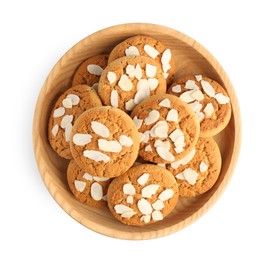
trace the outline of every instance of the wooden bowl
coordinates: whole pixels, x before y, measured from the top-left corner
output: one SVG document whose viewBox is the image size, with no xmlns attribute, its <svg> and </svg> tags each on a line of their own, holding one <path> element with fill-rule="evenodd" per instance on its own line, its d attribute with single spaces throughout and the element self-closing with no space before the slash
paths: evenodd
<svg viewBox="0 0 270 260">
<path fill-rule="evenodd" d="M 233 173 L 239 154 L 241 139 L 241 120 L 239 107 L 236 95 L 230 80 L 221 66 L 217 61 L 207 50 L 194 40 L 180 32 L 163 26 L 150 24 L 136 23 L 119 25 L 104 29 L 93 34 L 82 40 L 69 50 L 56 64 L 48 76 L 42 88 L 36 104 L 33 125 L 33 143 L 36 160 L 43 181 L 56 202 L 73 218 L 83 225 L 97 232 L 111 237 L 134 240 L 155 238 L 167 235 L 178 231 L 197 220 L 217 201 L 227 185 Z M 227 91 L 231 99 L 232 107 L 232 117 L 227 127 L 216 138 L 221 151 L 223 162 L 221 173 L 214 187 L 206 193 L 195 198 L 188 198 L 180 200 L 175 209 L 165 220 L 142 227 L 132 227 L 124 225 L 116 220 L 107 209 L 96 209 L 80 203 L 74 197 L 69 190 L 66 178 L 66 170 L 68 161 L 59 157 L 50 147 L 47 137 L 47 130 L 48 118 L 52 108 L 58 96 L 71 86 L 72 77 L 79 64 L 87 58 L 97 54 L 109 53 L 115 45 L 127 38 L 139 34 L 149 35 L 161 41 L 171 50 L 176 61 L 177 70 L 176 77 L 188 74 L 203 74 L 219 82 Z"/>
</svg>

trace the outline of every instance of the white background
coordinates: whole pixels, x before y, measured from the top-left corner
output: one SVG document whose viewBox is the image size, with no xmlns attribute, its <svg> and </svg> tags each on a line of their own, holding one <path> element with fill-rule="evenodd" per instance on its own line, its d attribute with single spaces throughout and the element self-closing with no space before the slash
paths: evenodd
<svg viewBox="0 0 270 260">
<path fill-rule="evenodd" d="M 0 0 L 0 62 L 1 150 L 0 213 L 0 259 L 89 259 L 93 258 L 112 259 L 224 259 L 270 259 L 269 245 L 270 221 L 269 204 L 270 183 L 269 156 L 269 120 L 270 88 L 269 84 L 270 66 L 269 14 L 266 1 L 155 1 L 138 0 L 134 1 L 49 1 L 8 1 Z M 204 45 L 220 62 L 231 79 L 239 99 L 243 123 L 243 139 L 239 162 L 234 175 L 224 194 L 209 212 L 195 223 L 181 231 L 163 238 L 145 241 L 128 241 L 110 238 L 96 233 L 80 225 L 63 211 L 49 194 L 40 177 L 33 156 L 31 135 L 33 114 L 37 97 L 45 78 L 58 59 L 71 47 L 81 39 L 94 32 L 109 26 L 129 22 L 145 22 L 161 24 L 183 32 Z"/>
</svg>

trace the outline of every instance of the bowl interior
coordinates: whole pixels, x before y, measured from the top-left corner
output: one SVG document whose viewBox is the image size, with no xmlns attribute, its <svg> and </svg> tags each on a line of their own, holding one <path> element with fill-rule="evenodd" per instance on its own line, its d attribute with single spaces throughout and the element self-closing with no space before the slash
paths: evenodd
<svg viewBox="0 0 270 260">
<path fill-rule="evenodd" d="M 129 239 L 145 239 L 163 236 L 181 229 L 194 221 L 204 213 L 217 199 L 226 185 L 232 173 L 233 167 L 233 158 L 237 156 L 236 132 L 235 111 L 238 105 L 234 91 L 226 74 L 214 58 L 200 45 L 186 35 L 166 27 L 149 24 L 127 24 L 108 28 L 90 35 L 71 48 L 59 61 L 50 73 L 40 93 L 35 112 L 33 127 L 33 141 L 36 158 L 40 173 L 48 189 L 57 202 L 65 211 L 79 222 L 87 227 L 100 233 L 114 237 Z M 96 209 L 80 203 L 74 198 L 69 189 L 66 178 L 66 170 L 68 161 L 59 157 L 50 147 L 47 137 L 47 130 L 48 118 L 55 101 L 63 92 L 71 86 L 72 77 L 79 64 L 87 58 L 94 55 L 109 53 L 115 45 L 127 38 L 139 34 L 143 34 L 151 36 L 161 41 L 172 51 L 176 64 L 176 78 L 188 74 L 203 74 L 219 82 L 229 93 L 232 103 L 232 117 L 229 124 L 223 132 L 215 137 L 220 147 L 223 163 L 219 179 L 211 190 L 204 194 L 195 198 L 184 198 L 179 201 L 174 211 L 163 221 L 142 227 L 134 227 L 126 226 L 114 219 L 108 209 Z"/>
</svg>

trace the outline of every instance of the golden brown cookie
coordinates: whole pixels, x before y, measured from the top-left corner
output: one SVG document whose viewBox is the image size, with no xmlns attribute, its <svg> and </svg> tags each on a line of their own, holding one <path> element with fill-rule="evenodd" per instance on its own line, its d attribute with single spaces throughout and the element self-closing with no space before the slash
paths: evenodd
<svg viewBox="0 0 270 260">
<path fill-rule="evenodd" d="M 116 219 L 127 225 L 140 226 L 153 223 L 161 220 L 167 216 L 174 208 L 178 200 L 178 189 L 176 181 L 172 174 L 164 168 L 149 164 L 142 164 L 131 168 L 127 172 L 113 180 L 109 187 L 107 195 L 109 209 Z"/>
<path fill-rule="evenodd" d="M 48 126 L 48 138 L 51 146 L 58 155 L 62 157 L 67 159 L 71 159 L 72 157 L 70 150 L 69 143 L 72 126 L 76 120 L 79 115 L 88 109 L 97 106 L 101 106 L 102 104 L 100 99 L 96 92 L 93 88 L 86 85 L 78 85 L 70 88 L 59 97 L 55 104 L 50 116 Z"/>
<path fill-rule="evenodd" d="M 108 64 L 117 59 L 121 57 L 133 55 L 150 57 L 156 60 L 160 64 L 168 85 L 170 85 L 173 81 L 174 76 L 175 72 L 175 63 L 172 57 L 171 50 L 167 48 L 159 41 L 148 36 L 139 35 L 127 39 L 116 46 L 111 52 L 109 56 Z"/>
<path fill-rule="evenodd" d="M 97 91 L 98 84 L 100 77 L 100 76 L 107 65 L 108 59 L 108 55 L 97 55 L 91 57 L 87 59 L 82 63 L 80 65 L 76 71 L 73 78 L 72 85 L 72 86 L 77 85 L 81 85 L 83 84 L 91 86 Z"/>
<path fill-rule="evenodd" d="M 167 169 L 174 175 L 177 181 L 179 189 L 179 195 L 187 197 L 194 197 L 198 195 L 202 194 L 211 189 L 217 180 L 220 172 L 222 163 L 220 151 L 218 145 L 212 137 L 206 138 L 199 138 L 197 143 L 195 147 L 187 156 L 180 160 L 170 164 L 166 165 Z"/>
<path fill-rule="evenodd" d="M 215 81 L 209 78 L 199 75 L 193 76 L 185 76 L 174 82 L 170 88 L 168 89 L 167 93 L 175 95 L 179 97 L 183 101 L 189 104 L 189 106 L 193 109 L 200 121 L 201 132 L 200 136 L 204 137 L 208 137 L 213 136 L 217 134 L 225 128 L 229 122 L 231 115 L 231 109 L 230 100 L 225 90 Z"/>
<path fill-rule="evenodd" d="M 156 61 L 150 58 L 141 56 L 131 56 L 120 58 L 109 64 L 102 74 L 100 80 L 98 90 L 99 95 L 105 105 L 109 105 L 129 112 L 133 110 L 133 108 L 143 100 L 151 95 L 159 93 L 166 93 L 166 81 L 159 65 Z"/>
<path fill-rule="evenodd" d="M 178 98 L 173 95 L 165 94 L 160 94 L 151 97 L 145 100 L 135 108 L 131 114 L 131 116 L 139 132 L 140 138 L 140 147 L 139 154 L 144 160 L 160 164 L 173 162 L 182 158 L 190 152 L 194 148 L 199 136 L 200 129 L 199 122 L 195 114 L 189 106 Z"/>
<path fill-rule="evenodd" d="M 135 125 L 130 117 L 126 113 L 119 109 L 104 106 L 90 109 L 83 113 L 76 121 L 72 130 L 70 146 L 73 157 L 79 166 L 84 170 L 94 176 L 110 178 L 118 176 L 122 174 L 132 166 L 138 156 L 139 142 L 139 136 Z"/>
<path fill-rule="evenodd" d="M 67 172 L 67 178 L 70 189 L 73 194 L 77 200 L 90 206 L 97 207 L 102 207 L 107 206 L 107 193 L 108 187 L 112 179 L 106 178 L 102 178 L 94 176 L 87 172 L 81 169 L 74 160 L 71 160 L 68 167 Z"/>
</svg>

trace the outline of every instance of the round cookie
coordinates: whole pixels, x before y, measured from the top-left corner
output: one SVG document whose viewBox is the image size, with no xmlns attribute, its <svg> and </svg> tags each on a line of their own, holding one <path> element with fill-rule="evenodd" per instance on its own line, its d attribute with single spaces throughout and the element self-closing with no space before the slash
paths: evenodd
<svg viewBox="0 0 270 260">
<path fill-rule="evenodd" d="M 174 76 L 175 72 L 175 63 L 172 57 L 170 49 L 166 48 L 161 42 L 155 39 L 148 36 L 139 35 L 127 39 L 116 46 L 111 52 L 109 56 L 108 64 L 117 59 L 121 57 L 132 55 L 150 57 L 156 60 L 160 64 L 168 85 L 170 85 L 173 81 Z"/>
<path fill-rule="evenodd" d="M 99 82 L 98 93 L 105 105 L 110 105 L 128 112 L 132 111 L 134 107 L 147 97 L 159 93 L 166 93 L 166 81 L 159 65 L 156 61 L 150 58 L 141 56 L 131 56 L 120 58 L 109 64 L 102 74 Z"/>
<path fill-rule="evenodd" d="M 77 85 L 85 84 L 86 85 L 92 86 L 97 91 L 99 79 L 100 79 L 100 76 L 107 65 L 108 61 L 108 55 L 97 55 L 89 58 L 80 64 L 74 75 L 72 83 L 72 86 Z"/>
<path fill-rule="evenodd" d="M 131 116 L 139 132 L 140 138 L 140 146 L 139 155 L 146 161 L 161 164 L 173 162 L 182 158 L 190 152 L 194 148 L 199 136 L 200 129 L 199 122 L 195 114 L 189 106 L 174 95 L 164 94 L 160 94 L 151 97 L 145 100 L 135 108 L 131 114 Z"/>
<path fill-rule="evenodd" d="M 231 115 L 231 109 L 230 100 L 225 90 L 215 81 L 209 78 L 199 75 L 193 76 L 186 76 L 181 78 L 172 84 L 172 86 L 168 89 L 167 93 L 175 95 L 179 97 L 183 101 L 189 104 L 190 107 L 194 110 L 200 121 L 201 132 L 200 136 L 204 137 L 208 137 L 216 135 L 220 132 L 226 127 L 229 122 Z"/>
<path fill-rule="evenodd" d="M 116 219 L 127 225 L 140 226 L 153 223 L 161 220 L 167 216 L 174 208 L 178 200 L 178 187 L 175 179 L 171 173 L 165 169 L 151 164 L 142 164 L 131 168 L 127 172 L 113 180 L 109 187 L 107 195 L 109 209 Z"/>
<path fill-rule="evenodd" d="M 83 113 L 76 121 L 72 130 L 70 146 L 73 157 L 79 166 L 85 171 L 90 173 L 94 176 L 110 178 L 115 177 L 122 174 L 132 166 L 138 156 L 139 142 L 139 136 L 135 125 L 130 117 L 126 113 L 119 109 L 104 106 L 90 109 Z"/>
<path fill-rule="evenodd" d="M 94 176 L 82 170 L 77 164 L 74 160 L 71 160 L 68 167 L 67 172 L 67 179 L 69 187 L 71 191 L 77 200 L 90 206 L 97 207 L 103 207 L 107 205 L 107 193 L 108 187 L 112 179 L 106 178 L 102 178 Z"/>
<path fill-rule="evenodd" d="M 198 195 L 202 194 L 211 189 L 217 180 L 220 172 L 222 163 L 220 151 L 218 145 L 212 137 L 206 138 L 199 138 L 197 143 L 195 147 L 187 156 L 180 160 L 170 164 L 166 165 L 167 169 L 174 175 L 177 181 L 179 189 L 179 195 L 186 197 L 194 197 Z"/>
<path fill-rule="evenodd" d="M 95 90 L 93 88 L 86 85 L 79 85 L 70 88 L 61 95 L 56 102 L 50 116 L 48 126 L 48 138 L 51 146 L 57 154 L 61 157 L 68 159 L 72 159 L 69 143 L 72 126 L 80 114 L 90 108 L 102 105 L 101 101 Z"/>
</svg>

